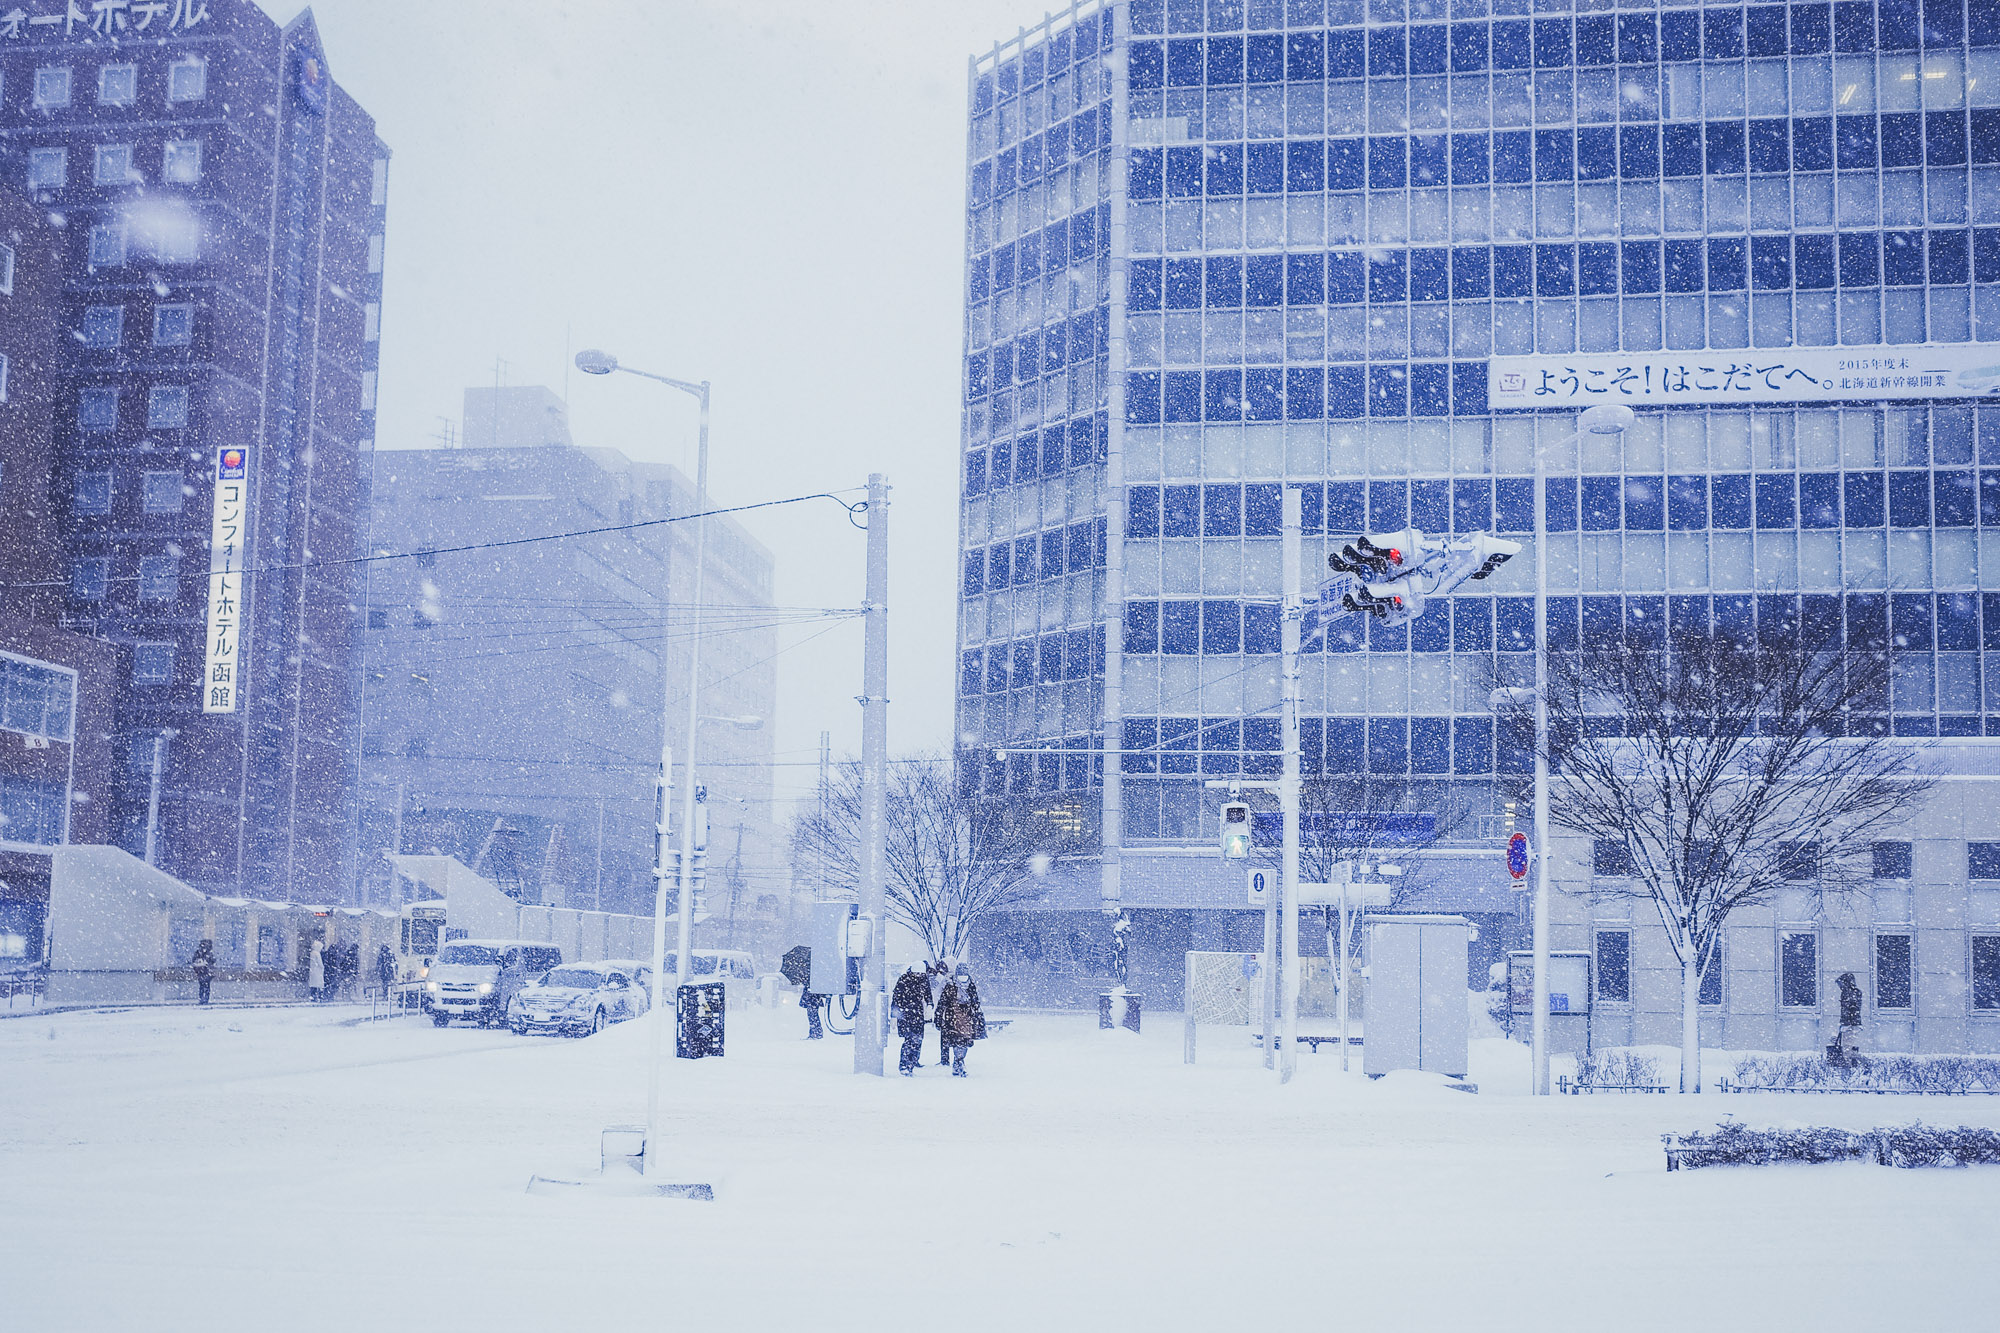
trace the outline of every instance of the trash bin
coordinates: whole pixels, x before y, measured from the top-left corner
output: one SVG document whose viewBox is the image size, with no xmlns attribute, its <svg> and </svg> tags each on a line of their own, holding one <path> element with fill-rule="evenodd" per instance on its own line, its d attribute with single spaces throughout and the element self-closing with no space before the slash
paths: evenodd
<svg viewBox="0 0 2000 1333">
<path fill-rule="evenodd" d="M 1101 1029 L 1110 1030 L 1122 1027 L 1136 1033 L 1140 1032 L 1141 1024 L 1142 998 L 1139 994 L 1121 990 L 1100 992 L 1099 1025 Z"/>
<path fill-rule="evenodd" d="M 677 991 L 676 1016 L 676 1054 L 678 1058 L 695 1059 L 724 1055 L 725 1018 L 727 1005 L 725 985 L 719 982 L 682 985 Z"/>
</svg>

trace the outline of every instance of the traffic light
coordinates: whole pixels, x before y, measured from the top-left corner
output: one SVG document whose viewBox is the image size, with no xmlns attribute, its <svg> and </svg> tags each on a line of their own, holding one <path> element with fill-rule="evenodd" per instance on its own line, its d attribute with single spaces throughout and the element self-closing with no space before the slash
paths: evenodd
<svg viewBox="0 0 2000 1333">
<path fill-rule="evenodd" d="M 1248 804 L 1240 801 L 1230 801 L 1221 806 L 1219 820 L 1220 837 L 1222 854 L 1229 859 L 1245 859 L 1249 855 L 1251 844 L 1251 812 Z"/>
<path fill-rule="evenodd" d="M 1429 540 L 1420 530 L 1408 529 L 1395 533 L 1360 537 L 1327 558 L 1336 576 L 1320 586 L 1321 609 L 1342 609 L 1352 613 L 1373 615 L 1387 627 L 1397 627 L 1423 614 L 1428 598 L 1448 594 L 1468 580 L 1482 580 L 1522 549 L 1519 544 L 1483 533 L 1453 540 Z"/>
</svg>

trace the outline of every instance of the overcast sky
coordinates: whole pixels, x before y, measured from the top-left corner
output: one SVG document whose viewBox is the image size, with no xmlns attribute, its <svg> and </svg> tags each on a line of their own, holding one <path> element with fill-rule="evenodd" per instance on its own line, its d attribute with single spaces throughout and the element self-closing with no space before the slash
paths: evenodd
<svg viewBox="0 0 2000 1333">
<path fill-rule="evenodd" d="M 899 752 L 947 743 L 950 734 L 965 87 L 968 56 L 1042 15 L 1031 0 L 420 0 L 320 0 L 313 5 L 334 77 L 370 110 L 391 150 L 378 442 L 385 447 L 429 447 L 442 418 L 458 419 L 464 387 L 493 384 L 498 358 L 507 382 L 567 388 L 576 440 L 693 470 L 694 401 L 630 376 L 565 378 L 566 348 L 605 347 L 633 366 L 714 384 L 710 483 L 718 505 L 862 486 L 872 470 L 893 480 L 891 748 Z M 825 727 L 838 751 L 859 748 L 860 626 L 854 620 L 780 657 L 779 758 L 810 761 Z M 788 606 L 857 606 L 862 598 L 863 538 L 834 506 L 820 502 L 745 519 L 777 555 L 777 601 Z M 781 796 L 811 783 L 808 769 L 779 769 Z M 259 0 L 281 22 L 305 8 L 288 0 Z"/>
</svg>

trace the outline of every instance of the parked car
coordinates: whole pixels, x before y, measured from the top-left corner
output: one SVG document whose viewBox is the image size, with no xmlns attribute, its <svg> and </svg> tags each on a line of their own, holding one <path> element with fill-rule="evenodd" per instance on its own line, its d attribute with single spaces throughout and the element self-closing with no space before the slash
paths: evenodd
<svg viewBox="0 0 2000 1333">
<path fill-rule="evenodd" d="M 729 1008 L 742 1008 L 753 1002 L 756 994 L 757 970 L 750 954 L 746 951 L 697 949 L 690 952 L 689 983 L 698 985 L 720 981 L 724 984 L 726 1002 Z M 669 991 L 673 987 L 677 966 L 677 950 L 668 950 L 665 956 L 665 969 Z"/>
<path fill-rule="evenodd" d="M 635 1016 L 648 1012 L 651 1006 L 652 970 L 649 962 L 637 959 L 607 959 L 590 963 L 591 966 L 619 971 L 631 979 L 639 1003 Z"/>
<path fill-rule="evenodd" d="M 520 989 L 512 998 L 507 1011 L 507 1025 L 518 1036 L 540 1031 L 580 1036 L 596 1033 L 611 1023 L 624 1021 L 645 1011 L 644 992 L 630 975 L 607 962 L 599 962 L 560 965 Z"/>
<path fill-rule="evenodd" d="M 455 1018 L 471 1020 L 482 1026 L 505 1023 L 510 1001 L 529 980 L 563 964 L 559 947 L 537 941 L 489 940 L 456 940 L 444 945 L 429 970 L 424 989 L 434 1023 L 442 1028 Z"/>
</svg>

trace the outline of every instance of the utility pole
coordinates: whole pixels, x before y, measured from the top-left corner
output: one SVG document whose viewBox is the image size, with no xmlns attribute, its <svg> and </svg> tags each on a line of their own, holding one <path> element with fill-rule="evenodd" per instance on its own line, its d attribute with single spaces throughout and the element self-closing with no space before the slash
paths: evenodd
<svg viewBox="0 0 2000 1333">
<path fill-rule="evenodd" d="M 673 758 L 669 735 L 663 725 L 661 755 L 655 790 L 655 854 L 653 872 L 656 884 L 653 930 L 647 1113 L 642 1170 L 652 1174 L 664 1148 L 659 1138 L 660 1079 L 666 1031 L 677 1022 L 674 1012 L 666 1007 L 664 969 L 669 843 Z"/>
<path fill-rule="evenodd" d="M 702 643 L 706 548 L 708 524 L 703 514 L 707 506 L 709 412 L 710 406 L 709 381 L 701 381 L 695 391 L 699 404 L 696 489 L 694 498 L 695 558 L 690 592 L 692 629 L 688 663 L 686 747 L 679 885 L 678 951 L 676 961 L 676 994 L 689 983 L 690 966 L 697 785 L 695 779 L 697 736 L 700 723 L 700 663 Z"/>
<path fill-rule="evenodd" d="M 870 474 L 867 507 L 866 575 L 862 747 L 863 780 L 861 810 L 860 912 L 871 931 L 854 1034 L 854 1072 L 879 1077 L 883 1074 L 885 950 L 885 812 L 887 749 L 888 667 L 887 616 L 888 576 L 888 484 L 884 474 Z"/>
<path fill-rule="evenodd" d="M 1302 576 L 1302 494 L 1295 486 L 1282 490 L 1282 539 L 1283 603 L 1281 613 L 1283 767 L 1280 785 L 1283 832 L 1280 887 L 1284 902 L 1282 957 L 1282 995 L 1283 1016 L 1279 1067 L 1281 1082 L 1289 1082 L 1295 1074 L 1300 980 L 1299 945 L 1301 744 L 1299 718 L 1301 689 L 1300 650 L 1303 609 Z"/>
</svg>

